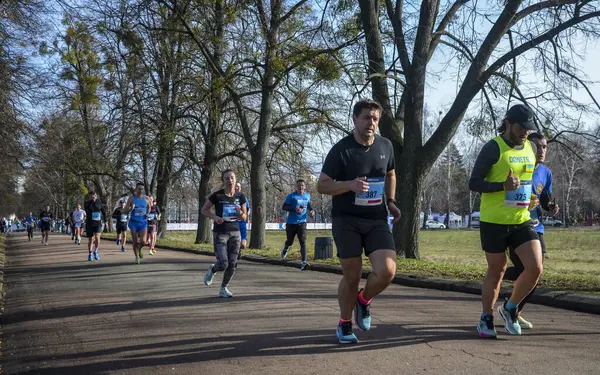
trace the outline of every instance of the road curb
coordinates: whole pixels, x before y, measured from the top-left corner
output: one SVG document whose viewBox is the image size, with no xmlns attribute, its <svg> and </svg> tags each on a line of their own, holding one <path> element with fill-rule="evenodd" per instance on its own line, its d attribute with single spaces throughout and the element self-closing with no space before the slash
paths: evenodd
<svg viewBox="0 0 600 375">
<path fill-rule="evenodd" d="M 530 298 L 529 302 L 542 305 L 575 311 L 600 315 L 600 296 L 582 294 L 538 288 Z M 398 273 L 391 283 L 405 286 L 481 295 L 482 284 L 477 282 L 435 278 L 416 275 Z M 289 260 L 275 259 L 252 254 L 250 255 L 242 255 L 241 259 L 259 263 L 298 268 L 302 262 Z M 313 271 L 342 274 L 341 266 L 321 263 L 311 263 L 309 269 Z M 209 256 L 214 256 L 213 252 L 202 250 L 180 248 L 169 246 L 156 246 L 156 248 Z M 513 288 L 501 287 L 500 298 L 508 298 Z M 366 278 L 371 270 L 364 270 L 361 278 Z M 103 239 L 107 241 L 115 241 L 111 239 Z"/>
</svg>

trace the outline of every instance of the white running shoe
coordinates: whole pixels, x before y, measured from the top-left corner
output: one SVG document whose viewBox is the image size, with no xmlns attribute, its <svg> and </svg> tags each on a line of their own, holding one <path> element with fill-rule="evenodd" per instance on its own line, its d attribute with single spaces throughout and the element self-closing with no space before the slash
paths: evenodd
<svg viewBox="0 0 600 375">
<path fill-rule="evenodd" d="M 233 297 L 233 294 L 226 288 L 228 287 L 221 287 L 220 291 L 218 295 L 218 297 L 225 298 L 229 298 Z"/>
<path fill-rule="evenodd" d="M 204 277 L 204 284 L 208 286 L 209 286 L 212 284 L 215 274 L 213 271 L 213 268 L 214 264 L 211 264 L 208 271 Z"/>
<path fill-rule="evenodd" d="M 533 329 L 533 324 L 525 319 L 519 314 L 518 315 L 518 322 L 521 328 L 524 329 Z"/>
</svg>

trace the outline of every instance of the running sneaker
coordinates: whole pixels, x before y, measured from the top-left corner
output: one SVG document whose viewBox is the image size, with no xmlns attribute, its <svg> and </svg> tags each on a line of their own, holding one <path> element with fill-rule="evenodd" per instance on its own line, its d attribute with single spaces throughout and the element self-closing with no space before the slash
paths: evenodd
<svg viewBox="0 0 600 375">
<path fill-rule="evenodd" d="M 121 252 L 125 252 L 125 248 L 123 245 L 121 248 Z"/>
<path fill-rule="evenodd" d="M 93 254 L 94 255 L 94 259 L 96 260 L 100 260 L 99 253 L 98 255 L 98 250 L 96 249 Z"/>
<path fill-rule="evenodd" d="M 141 246 L 138 251 L 140 259 L 143 259 L 144 255 L 143 257 L 143 252 Z"/>
<path fill-rule="evenodd" d="M 136 264 L 140 264 L 140 262 L 141 262 L 139 257 L 137 255 L 136 258 Z"/>
<path fill-rule="evenodd" d="M 507 332 L 511 335 L 521 335 L 521 328 L 518 321 L 517 314 L 517 307 L 510 310 L 506 310 L 506 302 L 498 307 L 498 311 L 505 323 L 505 328 Z"/>
<path fill-rule="evenodd" d="M 307 269 L 308 267 L 308 263 L 305 261 L 303 261 L 300 266 L 300 270 L 302 271 Z"/>
<path fill-rule="evenodd" d="M 517 318 L 518 318 L 518 322 L 522 330 L 523 329 L 533 329 L 533 324 L 525 319 L 524 319 L 520 313 L 518 313 Z"/>
<path fill-rule="evenodd" d="M 351 321 L 347 322 L 339 322 L 336 332 L 340 344 L 350 344 L 357 343 L 358 340 L 353 331 L 352 326 L 352 322 Z"/>
<path fill-rule="evenodd" d="M 116 241 L 116 245 L 119 246 L 120 244 L 120 239 L 119 237 Z"/>
<path fill-rule="evenodd" d="M 496 332 L 493 320 L 493 316 L 491 315 L 486 315 L 485 317 L 481 318 L 477 326 L 477 330 L 479 334 L 480 337 L 489 338 L 496 338 L 497 336 L 497 332 Z"/>
<path fill-rule="evenodd" d="M 46 246 L 48 246 L 48 243 L 46 242 L 43 244 Z"/>
<path fill-rule="evenodd" d="M 214 264 L 211 264 L 208 271 L 204 277 L 204 284 L 208 286 L 209 286 L 212 284 L 215 274 L 213 271 L 213 268 Z"/>
<path fill-rule="evenodd" d="M 88 257 L 88 261 L 93 261 L 93 257 L 92 253 L 89 253 Z"/>
<path fill-rule="evenodd" d="M 228 287 L 221 287 L 220 291 L 218 295 L 218 297 L 225 298 L 229 298 L 233 297 L 233 294 L 226 288 Z"/>
<path fill-rule="evenodd" d="M 370 329 L 371 323 L 371 317 L 370 310 L 371 306 L 369 302 L 369 304 L 364 304 L 360 303 L 357 296 L 355 304 L 354 315 L 355 321 L 357 325 L 362 331 L 366 331 Z M 362 291 L 362 289 L 358 292 Z"/>
<path fill-rule="evenodd" d="M 284 247 L 281 252 L 281 258 L 284 259 L 288 256 L 287 255 L 289 249 L 288 247 Z"/>
</svg>

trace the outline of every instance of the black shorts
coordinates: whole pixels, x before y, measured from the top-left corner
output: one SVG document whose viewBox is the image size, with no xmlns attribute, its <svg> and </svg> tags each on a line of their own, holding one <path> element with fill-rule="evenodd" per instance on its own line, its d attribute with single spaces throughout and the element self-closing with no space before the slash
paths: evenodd
<svg viewBox="0 0 600 375">
<path fill-rule="evenodd" d="M 92 237 L 95 234 L 102 233 L 103 226 L 101 225 L 103 224 L 89 223 L 91 224 L 86 224 L 86 229 L 87 235 L 88 237 Z"/>
<path fill-rule="evenodd" d="M 118 222 L 116 225 L 117 236 L 124 232 L 127 232 L 127 222 Z"/>
<path fill-rule="evenodd" d="M 480 236 L 482 249 L 486 252 L 491 253 L 504 253 L 507 248 L 516 248 L 525 243 L 534 240 L 539 240 L 538 234 L 535 230 L 532 221 L 528 221 L 518 225 L 510 225 L 496 224 L 484 222 L 480 222 Z"/>
<path fill-rule="evenodd" d="M 148 233 L 152 233 L 156 231 L 156 224 L 154 224 L 148 223 Z"/>
<path fill-rule="evenodd" d="M 305 221 L 304 223 L 292 224 L 286 224 L 286 237 L 287 237 L 285 245 L 287 248 L 293 244 L 295 236 L 297 236 L 301 244 L 301 245 L 305 244 L 307 235 L 307 224 Z"/>
<path fill-rule="evenodd" d="M 339 216 L 332 219 L 332 232 L 337 250 L 337 256 L 341 259 L 358 257 L 362 256 L 363 251 L 368 256 L 373 252 L 377 250 L 395 250 L 395 246 L 393 237 L 386 219 L 367 219 L 350 216 Z"/>
<path fill-rule="evenodd" d="M 50 231 L 50 223 L 45 222 L 41 222 L 43 223 L 40 223 L 40 229 L 42 232 L 49 231 Z"/>
</svg>

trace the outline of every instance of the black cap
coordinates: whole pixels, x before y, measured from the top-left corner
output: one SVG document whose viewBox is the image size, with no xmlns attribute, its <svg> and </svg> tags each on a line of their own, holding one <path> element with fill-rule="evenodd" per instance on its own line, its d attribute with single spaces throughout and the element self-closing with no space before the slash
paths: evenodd
<svg viewBox="0 0 600 375">
<path fill-rule="evenodd" d="M 517 123 L 525 129 L 530 130 L 537 130 L 533 118 L 533 113 L 530 108 L 522 104 L 518 104 L 511 107 L 506 114 L 506 118 L 510 124 Z"/>
</svg>

